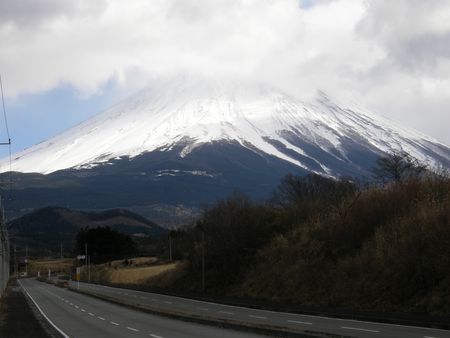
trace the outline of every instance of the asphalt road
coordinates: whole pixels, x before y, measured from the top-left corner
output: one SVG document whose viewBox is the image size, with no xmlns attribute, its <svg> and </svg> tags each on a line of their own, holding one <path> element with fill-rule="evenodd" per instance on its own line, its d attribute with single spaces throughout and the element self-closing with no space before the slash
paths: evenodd
<svg viewBox="0 0 450 338">
<path fill-rule="evenodd" d="M 136 337 L 169 338 L 187 337 L 204 338 L 220 337 L 243 338 L 262 337 L 255 334 L 188 322 L 149 314 L 144 312 L 117 305 L 88 296 L 31 279 L 21 279 L 19 282 L 26 293 L 41 313 L 63 337 L 85 337 L 94 338 L 106 337 L 110 338 L 117 337 Z M 34 333 L 30 333 L 31 338 Z"/>
<path fill-rule="evenodd" d="M 80 290 L 105 297 L 131 305 L 136 305 L 150 310 L 181 314 L 198 317 L 249 323 L 254 325 L 280 327 L 299 332 L 310 334 L 320 333 L 322 337 L 328 334 L 349 337 L 366 337 L 381 338 L 385 337 L 398 338 L 450 338 L 450 330 L 444 330 L 369 322 L 340 319 L 261 310 L 212 303 L 177 297 L 131 290 L 84 283 L 80 283 Z M 71 286 L 76 287 L 76 283 L 72 281 Z M 233 337 L 228 332 L 225 337 Z M 216 334 L 208 337 L 218 337 Z"/>
</svg>

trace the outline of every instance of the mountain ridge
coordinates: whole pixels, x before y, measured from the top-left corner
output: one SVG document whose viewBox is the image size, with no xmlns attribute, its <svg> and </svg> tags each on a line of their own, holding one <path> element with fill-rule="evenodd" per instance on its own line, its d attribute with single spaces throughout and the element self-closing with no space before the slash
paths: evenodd
<svg viewBox="0 0 450 338">
<path fill-rule="evenodd" d="M 344 173 L 331 167 L 320 156 L 334 157 L 338 162 L 351 163 L 352 148 L 363 148 L 378 156 L 394 150 L 403 150 L 431 166 L 450 166 L 450 147 L 418 132 L 397 125 L 393 122 L 361 108 L 353 108 L 336 103 L 322 91 L 313 102 L 304 102 L 272 87 L 260 85 L 256 86 L 232 82 L 180 80 L 168 82 L 161 87 L 143 90 L 109 109 L 50 139 L 25 150 L 13 156 L 12 171 L 49 173 L 67 169 L 87 169 L 125 157 L 132 158 L 148 152 L 172 150 L 175 145 L 186 144 L 180 152 L 180 157 L 185 157 L 196 148 L 214 141 L 234 141 L 251 150 L 273 156 L 297 166 L 304 170 L 330 176 L 340 176 Z M 0 172 L 9 171 L 9 163 L 5 159 L 0 164 Z M 356 164 L 353 171 L 357 172 L 360 165 Z"/>
</svg>

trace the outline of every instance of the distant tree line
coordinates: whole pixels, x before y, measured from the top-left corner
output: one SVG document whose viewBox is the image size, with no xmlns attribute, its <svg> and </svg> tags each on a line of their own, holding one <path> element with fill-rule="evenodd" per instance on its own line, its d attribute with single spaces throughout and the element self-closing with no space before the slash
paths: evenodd
<svg viewBox="0 0 450 338">
<path fill-rule="evenodd" d="M 133 255 L 137 252 L 136 246 L 131 237 L 108 227 L 86 228 L 81 229 L 77 235 L 75 244 L 74 253 L 78 255 L 82 255 L 85 254 L 85 248 L 87 247 L 91 262 L 96 263 L 100 263 L 116 259 L 134 256 Z"/>
</svg>

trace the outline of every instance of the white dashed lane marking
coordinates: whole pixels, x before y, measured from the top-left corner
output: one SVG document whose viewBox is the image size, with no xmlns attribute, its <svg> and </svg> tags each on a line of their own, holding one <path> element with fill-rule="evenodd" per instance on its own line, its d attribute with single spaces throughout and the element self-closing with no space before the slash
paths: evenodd
<svg viewBox="0 0 450 338">
<path fill-rule="evenodd" d="M 311 325 L 314 323 L 301 321 L 293 320 L 287 320 L 287 322 L 291 323 L 302 324 L 307 325 Z"/>
<path fill-rule="evenodd" d="M 255 315 L 249 315 L 249 317 L 258 319 L 267 320 L 267 317 Z"/>
<path fill-rule="evenodd" d="M 119 324 L 115 322 L 111 321 L 109 322 L 113 325 L 119 326 L 121 324 Z"/>
<path fill-rule="evenodd" d="M 139 332 L 139 330 L 131 327 L 127 327 L 127 329 L 135 332 Z"/>
<path fill-rule="evenodd" d="M 374 330 L 362 328 L 350 327 L 344 326 L 340 328 L 350 330 L 360 331 L 367 332 L 378 333 L 381 331 L 375 330 Z"/>
</svg>

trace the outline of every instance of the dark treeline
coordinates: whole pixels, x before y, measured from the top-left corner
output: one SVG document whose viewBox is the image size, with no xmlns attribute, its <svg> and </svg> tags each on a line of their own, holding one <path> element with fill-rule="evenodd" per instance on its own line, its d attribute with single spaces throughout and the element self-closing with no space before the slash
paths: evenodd
<svg viewBox="0 0 450 338">
<path fill-rule="evenodd" d="M 181 290 L 212 294 L 281 302 L 303 306 L 332 309 L 340 308 L 383 311 L 402 311 L 446 315 L 450 314 L 450 181 L 448 174 L 431 173 L 419 167 L 405 155 L 394 154 L 379 161 L 374 171 L 381 184 L 363 185 L 348 179 L 336 180 L 316 175 L 298 177 L 290 175 L 285 177 L 269 202 L 258 203 L 237 192 L 204 212 L 203 216 L 191 229 L 171 232 L 174 258 L 187 261 L 185 273 L 173 282 L 171 287 Z"/>
<path fill-rule="evenodd" d="M 131 257 L 137 253 L 136 245 L 133 241 L 130 236 L 119 232 L 107 226 L 106 227 L 88 228 L 81 229 L 77 235 L 74 249 L 74 253 L 78 255 L 84 255 L 86 248 L 92 263 L 101 263 L 115 259 Z"/>
</svg>

